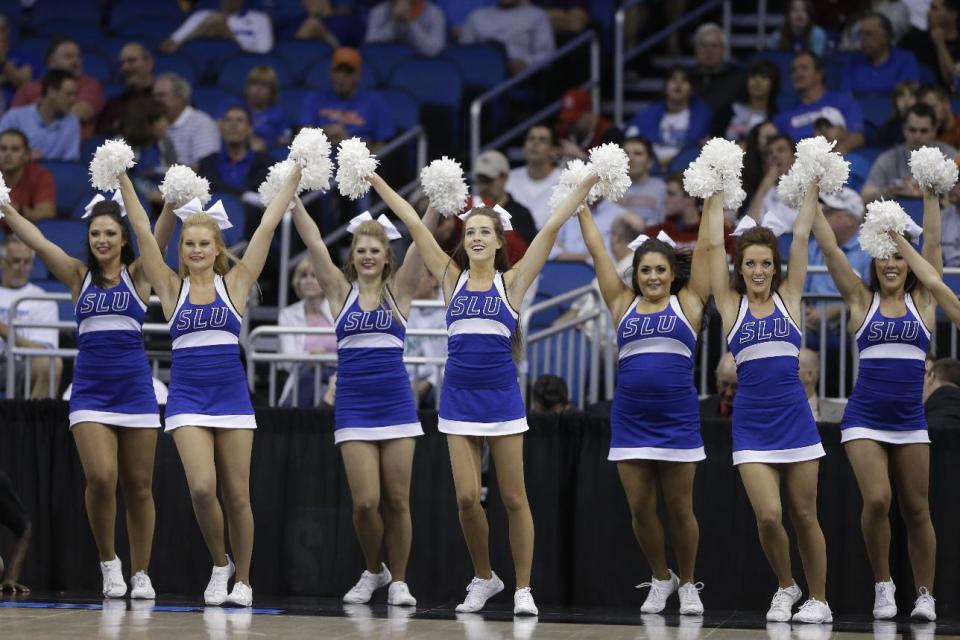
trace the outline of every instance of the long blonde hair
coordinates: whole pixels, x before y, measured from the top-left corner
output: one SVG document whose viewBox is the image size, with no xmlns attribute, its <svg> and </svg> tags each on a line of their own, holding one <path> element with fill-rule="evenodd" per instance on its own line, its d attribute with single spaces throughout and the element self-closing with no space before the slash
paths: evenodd
<svg viewBox="0 0 960 640">
<path fill-rule="evenodd" d="M 396 307 L 392 295 L 388 295 L 387 288 L 394 274 L 394 258 L 390 242 L 382 225 L 373 219 L 362 223 L 354 230 L 348 258 L 343 267 L 343 272 L 348 281 L 352 283 L 357 282 L 358 276 L 353 260 L 356 247 L 361 236 L 368 236 L 374 238 L 383 246 L 386 258 L 378 289 L 378 297 L 381 306 L 385 306 L 393 311 L 395 317 L 399 317 L 399 311 Z"/>
<path fill-rule="evenodd" d="M 213 232 L 215 245 L 220 251 L 214 262 L 214 273 L 223 276 L 227 274 L 231 267 L 229 262 L 239 263 L 239 259 L 228 251 L 225 245 L 220 228 L 216 220 L 208 214 L 200 212 L 192 214 L 183 220 L 180 238 L 178 246 L 179 268 L 179 274 L 181 278 L 189 277 L 189 272 L 183 252 L 185 232 L 189 227 L 203 227 Z"/>
</svg>

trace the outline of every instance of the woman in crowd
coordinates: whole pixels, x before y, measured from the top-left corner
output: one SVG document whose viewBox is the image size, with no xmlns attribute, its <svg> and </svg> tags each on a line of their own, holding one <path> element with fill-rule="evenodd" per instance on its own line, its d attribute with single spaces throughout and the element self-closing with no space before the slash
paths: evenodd
<svg viewBox="0 0 960 640">
<path fill-rule="evenodd" d="M 767 44 L 768 48 L 795 53 L 806 50 L 822 58 L 827 50 L 827 34 L 825 30 L 814 23 L 814 9 L 812 0 L 791 0 L 787 17 L 782 28 L 773 32 L 769 38 Z"/>
<path fill-rule="evenodd" d="M 714 134 L 736 142 L 743 142 L 754 127 L 772 120 L 777 113 L 777 98 L 779 94 L 780 74 L 776 64 L 768 60 L 761 59 L 754 62 L 748 67 L 744 90 L 745 100 L 733 103 L 719 110 L 714 116 L 712 128 Z"/>
<path fill-rule="evenodd" d="M 184 468 L 197 520 L 214 562 L 211 578 L 203 596 L 207 605 L 217 605 L 227 602 L 241 606 L 251 606 L 250 565 L 253 546 L 254 525 L 249 495 L 249 475 L 255 417 L 248 390 L 245 372 L 240 360 L 239 335 L 249 293 L 263 269 L 275 231 L 300 180 L 300 167 L 294 167 L 275 199 L 268 206 L 242 257 L 232 268 L 220 229 L 225 215 L 216 211 L 191 213 L 184 218 L 179 245 L 179 274 L 166 265 L 158 242 L 150 236 L 149 220 L 126 173 L 120 175 L 121 194 L 137 239 L 144 271 L 159 298 L 173 338 L 169 394 L 165 414 L 165 429 L 172 432 Z M 225 552 L 222 509 L 217 497 L 218 475 L 228 519 L 231 545 L 237 565 Z M 236 572 L 234 589 L 228 594 L 228 580 Z"/>
<path fill-rule="evenodd" d="M 785 483 L 790 516 L 798 537 L 799 548 L 810 597 L 792 618 L 795 622 L 822 623 L 832 622 L 832 613 L 826 601 L 826 545 L 817 517 L 818 459 L 825 455 L 799 373 L 801 296 L 807 268 L 809 234 L 817 206 L 818 188 L 815 182 L 808 186 L 800 212 L 794 223 L 787 278 L 781 282 L 781 262 L 776 235 L 766 227 L 751 227 L 738 237 L 731 288 L 724 242 L 722 201 L 716 199 L 708 200 L 704 212 L 709 230 L 711 288 L 737 368 L 738 386 L 733 409 L 733 456 L 756 517 L 761 545 L 780 584 L 766 616 L 768 621 L 785 622 L 791 620 L 792 606 L 803 596 L 792 575 L 789 540 L 782 522 L 780 486 Z"/>
<path fill-rule="evenodd" d="M 869 283 L 854 271 L 822 212 L 816 216 L 813 229 L 830 273 L 850 312 L 849 330 L 855 334 L 859 358 L 857 379 L 841 421 L 841 438 L 863 498 L 861 525 L 875 581 L 874 618 L 885 619 L 896 617 L 895 586 L 890 575 L 890 530 L 889 513 L 892 498 L 891 477 L 895 485 L 900 511 L 906 525 L 909 550 L 917 595 L 911 616 L 934 621 L 936 604 L 931 594 L 934 582 L 936 539 L 929 511 L 929 439 L 922 400 L 926 356 L 935 319 L 936 301 L 929 288 L 918 280 L 901 253 L 871 261 Z M 923 256 L 937 273 L 942 273 L 939 199 L 931 190 L 924 189 Z"/>
<path fill-rule="evenodd" d="M 693 574 L 700 531 L 693 509 L 693 485 L 697 462 L 706 458 L 700 433 L 699 400 L 693 382 L 694 355 L 704 309 L 710 290 L 706 225 L 701 218 L 699 237 L 692 257 L 678 255 L 668 239 L 648 238 L 641 241 L 633 254 L 631 286 L 623 283 L 590 212 L 586 208 L 579 214 L 581 233 L 594 261 L 599 288 L 616 324 L 619 359 L 617 382 L 611 412 L 611 448 L 608 460 L 615 461 L 630 507 L 634 532 L 653 573 L 648 596 L 640 609 L 644 613 L 661 613 L 669 596 L 679 590 L 680 614 L 701 615 L 704 611 Z M 657 513 L 657 480 L 661 484 L 680 577 L 668 568 L 662 523 Z"/>
<path fill-rule="evenodd" d="M 528 428 L 515 365 L 521 346 L 519 314 L 511 301 L 520 301 L 544 265 L 562 224 L 578 209 L 597 179 L 592 176 L 578 185 L 550 216 L 520 261 L 511 267 L 507 256 L 501 212 L 484 207 L 475 208 L 465 215 L 463 238 L 451 257 L 442 251 L 431 232 L 408 203 L 387 189 L 383 180 L 373 174 L 370 182 L 410 231 L 425 264 L 441 285 L 447 302 L 448 355 L 442 387 L 438 429 L 447 436 L 462 529 L 473 564 L 475 576 L 467 588 L 468 596 L 457 608 L 457 612 L 475 612 L 482 609 L 488 599 L 503 590 L 504 584 L 490 566 L 487 518 L 480 503 L 482 443 L 486 436 L 497 473 L 498 484 L 508 517 L 510 544 L 516 572 L 514 614 L 538 615 L 530 587 L 534 537 L 533 522 L 526 494 L 523 472 L 523 434 Z"/>
<path fill-rule="evenodd" d="M 152 480 L 158 430 L 160 426 L 159 411 L 153 388 L 152 375 L 145 351 L 142 330 L 151 288 L 142 259 L 135 257 L 128 228 L 119 203 L 99 197 L 89 205 L 86 261 L 69 256 L 10 205 L 3 206 L 4 218 L 16 235 L 39 255 L 53 276 L 67 287 L 74 303 L 78 330 L 78 353 L 74 370 L 69 421 L 86 479 L 84 495 L 86 510 L 99 555 L 104 597 L 119 598 L 126 594 L 127 588 L 115 549 L 116 493 L 118 478 L 124 494 L 131 560 L 131 598 L 155 599 L 155 592 L 148 574 L 155 522 Z M 156 224 L 157 243 L 165 245 L 173 231 L 173 215 L 167 206 Z M 150 234 L 148 221 L 143 234 Z"/>
<path fill-rule="evenodd" d="M 294 202 L 294 222 L 308 250 L 318 280 L 336 313 L 338 364 L 335 410 L 335 443 L 340 446 L 353 501 L 353 522 L 366 562 L 366 571 L 342 599 L 349 604 L 367 603 L 377 589 L 388 585 L 388 604 L 412 606 L 417 604 L 405 581 L 412 536 L 409 496 L 416 437 L 423 434 L 403 356 L 407 320 L 422 265 L 418 250 L 411 248 L 400 268 L 395 270 L 388 232 L 398 238 L 396 229 L 362 214 L 350 222 L 348 229 L 353 235 L 348 259 L 342 271 L 333 261 L 318 228 L 298 199 Z M 379 178 L 371 182 L 380 191 L 395 195 Z M 384 494 L 384 518 L 379 513 L 381 489 Z M 388 565 L 384 562 L 382 548 L 386 545 Z M 396 203 L 386 200 L 392 209 Z"/>
</svg>

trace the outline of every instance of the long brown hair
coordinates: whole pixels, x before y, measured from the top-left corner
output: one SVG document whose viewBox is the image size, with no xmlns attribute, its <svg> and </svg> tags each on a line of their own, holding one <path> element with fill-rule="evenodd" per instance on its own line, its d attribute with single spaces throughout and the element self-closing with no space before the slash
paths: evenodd
<svg viewBox="0 0 960 640">
<path fill-rule="evenodd" d="M 780 286 L 782 274 L 782 264 L 777 237 L 769 228 L 760 226 L 747 229 L 737 240 L 734 264 L 733 281 L 734 289 L 741 294 L 746 294 L 746 285 L 741 272 L 744 253 L 748 247 L 756 245 L 768 247 L 772 252 L 774 264 L 774 276 L 771 285 L 771 293 L 776 292 Z"/>
<path fill-rule="evenodd" d="M 120 251 L 120 258 L 121 264 L 128 267 L 136 258 L 132 247 L 130 231 L 126 221 L 122 216 L 119 204 L 110 199 L 99 201 L 93 208 L 87 224 L 87 254 L 86 265 L 94 286 L 101 289 L 105 289 L 111 286 L 106 280 L 103 271 L 103 267 L 90 248 L 89 229 L 95 219 L 99 217 L 107 217 L 114 221 L 120 228 L 121 240 L 123 244 Z"/>
<path fill-rule="evenodd" d="M 213 232 L 215 245 L 220 251 L 214 262 L 214 273 L 223 276 L 230 271 L 230 261 L 239 262 L 238 258 L 230 253 L 225 246 L 220 228 L 216 220 L 208 214 L 200 212 L 192 214 L 183 220 L 178 248 L 179 260 L 179 273 L 182 279 L 189 276 L 189 271 L 183 252 L 185 232 L 189 227 L 203 227 Z"/>
<path fill-rule="evenodd" d="M 463 231 L 464 235 L 454 250 L 451 257 L 454 263 L 460 268 L 461 272 L 469 270 L 470 260 L 464 245 L 464 239 L 466 231 L 466 223 L 475 216 L 484 216 L 492 220 L 496 237 L 500 242 L 501 246 L 497 249 L 494 260 L 494 266 L 496 271 L 503 273 L 510 270 L 512 266 L 510 262 L 504 230 L 499 215 L 493 209 L 486 207 L 478 207 L 471 210 L 463 219 Z M 523 350 L 523 340 L 520 322 L 518 317 L 515 329 L 511 337 L 514 360 L 520 361 Z M 508 298 L 507 303 L 512 307 L 512 303 Z M 519 317 L 519 308 L 513 308 L 517 312 Z"/>
<path fill-rule="evenodd" d="M 380 305 L 392 310 L 395 318 L 399 320 L 399 311 L 396 307 L 392 295 L 388 295 L 388 286 L 393 276 L 394 270 L 394 257 L 389 239 L 383 226 L 375 220 L 369 220 L 362 223 L 354 230 L 348 257 L 342 270 L 349 283 L 355 283 L 359 277 L 353 261 L 355 250 L 361 236 L 368 236 L 373 238 L 381 244 L 384 250 L 386 259 L 381 276 L 378 289 L 378 298 Z"/>
</svg>

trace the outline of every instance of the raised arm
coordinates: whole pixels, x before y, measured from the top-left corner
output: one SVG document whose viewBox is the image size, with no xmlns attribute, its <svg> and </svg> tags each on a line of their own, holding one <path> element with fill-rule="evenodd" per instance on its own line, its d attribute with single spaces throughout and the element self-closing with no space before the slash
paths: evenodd
<svg viewBox="0 0 960 640">
<path fill-rule="evenodd" d="M 309 215 L 299 197 L 294 195 L 293 220 L 297 230 L 307 249 L 319 283 L 325 294 L 330 301 L 332 309 L 340 309 L 349 292 L 350 284 L 339 267 L 333 261 L 316 223 Z"/>
<path fill-rule="evenodd" d="M 164 203 L 161 213 L 154 226 L 154 234 L 157 244 L 160 248 L 162 253 L 166 254 L 167 248 L 176 226 L 176 215 L 173 213 L 174 207 L 171 203 L 165 202 Z"/>
<path fill-rule="evenodd" d="M 267 207 L 255 232 L 249 243 L 239 264 L 232 268 L 225 278 L 228 289 L 237 305 L 244 308 L 249 291 L 261 273 L 268 256 L 274 233 L 294 196 L 301 177 L 301 167 L 294 166 L 278 193 Z M 237 308 L 242 313 L 244 309 Z"/>
<path fill-rule="evenodd" d="M 521 260 L 518 261 L 508 273 L 505 280 L 509 297 L 513 300 L 521 300 L 529 286 L 541 271 L 556 240 L 561 227 L 581 206 L 592 187 L 598 183 L 599 179 L 596 175 L 591 175 L 574 188 L 557 207 L 537 234 Z"/>
<path fill-rule="evenodd" d="M 943 265 L 941 241 L 941 221 L 940 198 L 928 187 L 924 187 L 923 192 L 923 234 L 922 257 L 936 269 L 938 274 L 943 274 Z"/>
<path fill-rule="evenodd" d="M 936 267 L 930 264 L 901 234 L 891 233 L 899 251 L 919 281 L 931 294 L 951 320 L 956 324 L 960 325 L 960 301 L 954 291 L 944 283 L 941 276 Z"/>
<path fill-rule="evenodd" d="M 389 186 L 378 174 L 372 173 L 368 179 L 372 186 L 388 206 L 407 227 L 418 249 L 424 264 L 430 271 L 442 286 L 445 273 L 449 277 L 459 276 L 459 270 L 438 244 L 431 231 L 420 218 L 415 209 Z"/>
<path fill-rule="evenodd" d="M 795 318 L 799 317 L 801 298 L 806 277 L 809 257 L 808 253 L 809 243 L 809 238 L 818 207 L 819 193 L 819 180 L 814 180 L 808 186 L 797 217 L 793 225 L 793 237 L 789 251 L 789 267 L 786 279 L 782 287 L 782 293 L 788 308 Z"/>
<path fill-rule="evenodd" d="M 739 295 L 731 289 L 729 272 L 725 242 L 724 225 L 724 217 L 721 199 L 709 198 L 705 202 L 700 226 L 706 225 L 707 235 L 708 258 L 710 289 L 714 297 L 715 303 L 720 313 L 725 330 L 734 324 L 739 310 Z"/>
<path fill-rule="evenodd" d="M 855 272 L 845 254 L 839 246 L 834 231 L 830 226 L 819 204 L 813 223 L 813 233 L 823 255 L 830 275 L 845 303 L 852 308 L 864 304 L 864 296 L 869 294 L 862 277 Z"/>
<path fill-rule="evenodd" d="M 424 266 L 422 253 L 418 244 L 413 243 L 407 250 L 404 260 L 396 274 L 395 281 L 396 294 L 398 299 L 412 298 L 414 292 L 418 286 Z M 439 221 L 439 215 L 433 207 L 429 205 L 422 220 L 423 224 L 433 233 Z"/>
<path fill-rule="evenodd" d="M 701 304 L 705 304 L 710 295 L 710 283 L 709 230 L 708 225 L 703 216 L 701 216 L 698 232 L 698 238 L 692 255 L 690 276 L 686 288 L 700 299 Z M 722 211 L 722 193 L 717 193 L 707 199 L 704 204 L 704 210 L 709 206 L 720 206 Z M 717 200 L 719 204 L 711 201 Z"/>
<path fill-rule="evenodd" d="M 35 225 L 24 217 L 10 204 L 5 204 L 3 210 L 5 219 L 14 233 L 41 258 L 48 269 L 59 281 L 69 288 L 74 297 L 78 296 L 86 270 L 83 262 L 66 254 L 60 247 L 48 240 Z"/>
<path fill-rule="evenodd" d="M 589 208 L 584 205 L 579 214 L 579 224 L 584 241 L 592 257 L 599 287 L 605 303 L 610 310 L 614 314 L 615 322 L 618 311 L 623 303 L 621 299 L 626 294 L 630 294 L 631 290 L 624 284 L 616 270 L 614 262 L 604 246 L 603 239 Z"/>
<path fill-rule="evenodd" d="M 161 301 L 165 317 L 169 318 L 173 314 L 179 293 L 181 278 L 164 261 L 163 255 L 151 230 L 148 216 L 140 202 L 129 176 L 125 173 L 120 176 L 120 189 L 126 211 L 140 250 L 140 261 L 149 282 Z"/>
</svg>

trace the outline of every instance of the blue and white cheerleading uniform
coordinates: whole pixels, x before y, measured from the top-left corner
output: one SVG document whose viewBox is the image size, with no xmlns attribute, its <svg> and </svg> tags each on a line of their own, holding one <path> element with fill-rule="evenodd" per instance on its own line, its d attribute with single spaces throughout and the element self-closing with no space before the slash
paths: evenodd
<svg viewBox="0 0 960 640">
<path fill-rule="evenodd" d="M 86 274 L 75 308 L 78 331 L 78 355 L 75 363 L 69 417 L 70 427 L 86 421 L 120 427 L 156 428 L 160 426 L 159 411 L 153 387 L 151 369 L 146 355 L 142 331 L 147 305 L 140 298 L 125 266 L 122 266 L 118 284 L 105 290 L 95 286 L 90 273 Z"/>
<path fill-rule="evenodd" d="M 698 336 L 684 315 L 677 297 L 672 295 L 666 308 L 660 312 L 645 314 L 637 312 L 638 296 L 617 326 L 617 340 L 619 351 L 618 377 L 611 410 L 611 445 L 608 459 L 612 461 L 636 459 L 688 462 L 703 460 L 705 456 L 700 430 L 699 404 L 697 392 L 693 384 L 693 357 Z"/>
<path fill-rule="evenodd" d="M 517 326 L 518 314 L 509 304 L 501 272 L 496 272 L 492 286 L 486 291 L 471 291 L 466 288 L 470 273 L 464 270 L 458 280 L 446 312 L 448 335 L 448 353 L 440 400 L 438 430 L 444 433 L 471 436 L 498 436 L 522 433 L 528 429 L 525 409 L 519 387 L 517 368 L 514 361 L 511 337 Z"/>
<path fill-rule="evenodd" d="M 172 359 L 168 400 L 165 413 L 165 429 L 169 431 L 184 426 L 255 429 L 256 425 L 254 412 L 250 399 L 245 372 L 241 363 L 239 341 L 242 319 L 229 298 L 223 277 L 217 274 L 214 278 L 215 298 L 211 303 L 199 305 L 189 302 L 190 278 L 184 278 L 176 309 L 170 321 L 170 332 L 172 339 Z"/>
<path fill-rule="evenodd" d="M 370 312 L 360 307 L 358 284 L 354 283 L 336 321 L 338 360 L 335 411 L 335 444 L 353 440 L 376 441 L 423 435 L 408 375 L 403 363 L 403 349 L 407 320 L 385 303 Z M 386 293 L 396 305 L 388 288 Z"/>
<path fill-rule="evenodd" d="M 825 455 L 805 391 L 799 377 L 799 351 L 801 344 L 801 331 L 789 315 L 778 293 L 771 294 L 775 305 L 772 314 L 758 319 L 750 311 L 746 296 L 741 297 L 738 319 L 726 339 L 737 364 L 738 386 L 733 405 L 733 461 L 735 465 L 748 462 L 789 463 L 816 459 Z"/>
<path fill-rule="evenodd" d="M 905 294 L 906 315 L 894 318 L 886 317 L 880 311 L 880 296 L 874 292 L 872 303 L 863 323 L 855 335 L 859 357 L 859 367 L 857 380 L 841 421 L 841 441 L 846 442 L 857 439 L 869 439 L 893 444 L 930 443 L 922 399 L 926 354 L 929 348 L 931 334 L 923 322 L 910 293 Z"/>
</svg>

